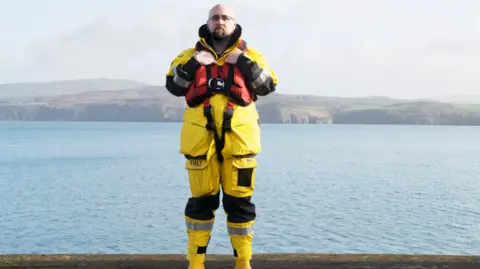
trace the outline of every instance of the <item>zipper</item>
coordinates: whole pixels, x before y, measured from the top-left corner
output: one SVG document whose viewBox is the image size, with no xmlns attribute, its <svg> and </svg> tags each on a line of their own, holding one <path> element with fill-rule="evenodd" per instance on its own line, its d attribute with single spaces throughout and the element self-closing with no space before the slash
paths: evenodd
<svg viewBox="0 0 480 269">
<path fill-rule="evenodd" d="M 207 44 L 205 43 L 203 39 L 201 40 L 202 46 L 203 44 L 206 48 L 212 52 L 216 59 L 220 58 L 219 57 L 216 52 L 215 52 L 213 48 L 212 48 Z"/>
<path fill-rule="evenodd" d="M 216 59 L 219 59 L 219 56 L 212 47 L 205 43 L 203 39 L 202 38 L 200 42 L 206 47 L 206 48 L 212 52 Z M 239 42 L 236 43 L 226 50 L 225 50 L 224 54 L 228 53 L 232 51 L 238 46 Z"/>
</svg>

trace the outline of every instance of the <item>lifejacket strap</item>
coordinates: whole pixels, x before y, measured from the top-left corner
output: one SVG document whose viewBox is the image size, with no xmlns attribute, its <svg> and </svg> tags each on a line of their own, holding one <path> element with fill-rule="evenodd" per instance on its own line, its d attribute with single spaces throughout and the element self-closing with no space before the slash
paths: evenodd
<svg viewBox="0 0 480 269">
<path fill-rule="evenodd" d="M 224 115 L 223 122 L 223 126 L 222 126 L 224 131 L 230 131 L 231 129 L 231 121 L 233 117 L 235 103 L 231 100 L 229 100 L 228 105 L 225 110 Z"/>
<path fill-rule="evenodd" d="M 212 107 L 208 97 L 204 101 L 204 114 L 207 119 L 206 129 L 213 132 L 214 137 L 217 156 L 218 161 L 222 163 L 224 159 L 222 153 L 225 143 L 225 133 L 231 130 L 231 123 L 233 116 L 235 104 L 235 100 L 232 100 L 232 96 L 230 90 L 234 77 L 234 68 L 235 68 L 232 64 L 229 68 L 229 71 L 227 79 L 224 83 L 224 93 L 229 99 L 227 106 L 224 111 L 221 136 L 219 136 L 217 131 L 215 125 L 213 117 Z M 208 83 L 211 79 L 211 72 L 210 68 L 206 68 L 206 73 Z M 211 92 L 212 90 L 207 82 L 207 91 Z"/>
<path fill-rule="evenodd" d="M 215 143 L 217 158 L 220 163 L 224 162 L 223 161 L 223 156 L 221 152 L 224 144 L 223 137 L 221 139 L 218 135 L 217 131 L 216 131 L 212 112 L 212 108 L 210 104 L 208 99 L 205 99 L 204 104 L 204 114 L 207 119 L 206 129 L 213 132 Z"/>
<path fill-rule="evenodd" d="M 213 119 L 212 108 L 209 104 L 209 103 L 204 102 L 206 103 L 204 106 L 204 115 L 207 119 L 206 129 L 215 131 L 215 128 Z"/>
<path fill-rule="evenodd" d="M 225 94 L 226 96 L 231 99 L 232 98 L 231 87 L 234 81 L 234 75 L 235 67 L 234 65 L 230 65 L 228 72 L 227 81 L 226 79 L 225 86 L 225 90 L 224 88 Z"/>
</svg>

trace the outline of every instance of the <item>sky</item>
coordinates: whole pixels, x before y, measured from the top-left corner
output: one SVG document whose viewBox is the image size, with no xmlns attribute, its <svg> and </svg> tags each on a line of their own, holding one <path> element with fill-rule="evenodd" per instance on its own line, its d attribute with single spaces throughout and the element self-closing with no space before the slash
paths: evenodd
<svg viewBox="0 0 480 269">
<path fill-rule="evenodd" d="M 163 85 L 171 61 L 183 50 L 193 46 L 198 39 L 198 28 L 207 21 L 209 9 L 219 2 L 235 8 L 237 23 L 243 27 L 243 37 L 248 45 L 262 52 L 278 77 L 277 92 L 293 94 L 309 94 L 329 96 L 386 96 L 402 98 L 418 98 L 465 94 L 480 94 L 480 0 L 321 0 L 315 1 L 267 0 L 196 1 L 191 0 L 173 1 L 145 0 L 14 0 L 0 0 L 0 83 L 33 82 L 90 78 L 110 78 L 131 79 L 155 85 Z"/>
</svg>

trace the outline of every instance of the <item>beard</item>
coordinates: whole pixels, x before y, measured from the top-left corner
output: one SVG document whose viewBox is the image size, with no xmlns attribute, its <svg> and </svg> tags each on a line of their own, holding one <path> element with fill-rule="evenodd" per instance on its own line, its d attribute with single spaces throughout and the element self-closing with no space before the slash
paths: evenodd
<svg viewBox="0 0 480 269">
<path fill-rule="evenodd" d="M 222 41 L 227 39 L 231 36 L 227 34 L 225 29 L 220 27 L 215 29 L 214 30 L 212 34 L 212 38 L 217 41 Z"/>
</svg>

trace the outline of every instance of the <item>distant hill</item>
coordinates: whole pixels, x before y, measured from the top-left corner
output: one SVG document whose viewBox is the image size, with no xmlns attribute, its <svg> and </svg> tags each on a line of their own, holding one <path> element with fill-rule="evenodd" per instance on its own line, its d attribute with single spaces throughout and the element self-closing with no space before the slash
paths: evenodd
<svg viewBox="0 0 480 269">
<path fill-rule="evenodd" d="M 32 82 L 24 83 L 0 84 L 0 101 L 26 99 L 41 96 L 53 96 L 71 94 L 75 94 L 87 91 L 112 91 L 126 89 L 138 88 L 148 86 L 147 84 L 131 80 L 115 79 L 80 79 L 76 80 L 55 81 L 49 82 L 37 82 L 39 83 Z"/>
<path fill-rule="evenodd" d="M 0 104 L 0 120 L 43 121 L 138 121 L 181 122 L 185 106 L 184 99 L 172 96 L 164 87 L 152 86 L 132 81 L 99 79 L 101 80 L 92 80 L 64 81 L 38 84 L 33 83 L 0 85 L 0 91 L 14 93 L 17 98 L 4 99 Z M 319 96 L 291 95 L 275 93 L 265 98 L 260 98 L 257 105 L 262 123 L 321 124 L 410 124 L 433 125 L 480 125 L 480 105 L 456 104 L 444 103 L 425 100 L 402 100 L 378 96 L 359 98 L 346 98 Z M 14 91 L 20 87 L 24 91 L 20 93 Z"/>
</svg>

